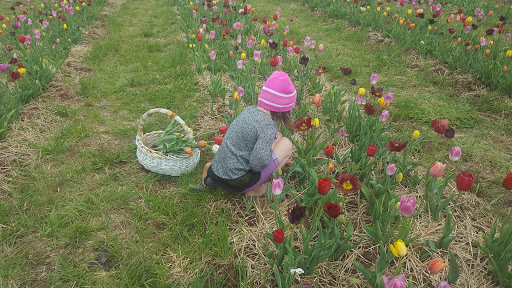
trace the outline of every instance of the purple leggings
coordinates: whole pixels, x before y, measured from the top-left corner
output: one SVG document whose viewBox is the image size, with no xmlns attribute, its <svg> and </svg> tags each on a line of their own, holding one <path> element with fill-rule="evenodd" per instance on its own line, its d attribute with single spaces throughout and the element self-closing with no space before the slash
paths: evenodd
<svg viewBox="0 0 512 288">
<path fill-rule="evenodd" d="M 278 158 L 274 151 L 272 153 L 272 157 L 268 165 L 262 170 L 259 172 L 261 173 L 260 178 L 258 182 L 252 186 L 244 190 L 243 193 L 250 191 L 266 182 L 275 170 L 276 170 L 280 163 Z"/>
</svg>

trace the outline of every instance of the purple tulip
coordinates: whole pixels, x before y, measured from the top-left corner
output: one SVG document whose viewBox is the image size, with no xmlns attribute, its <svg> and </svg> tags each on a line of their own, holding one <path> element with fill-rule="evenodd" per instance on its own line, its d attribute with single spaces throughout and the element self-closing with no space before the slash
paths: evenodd
<svg viewBox="0 0 512 288">
<path fill-rule="evenodd" d="M 378 74 L 372 74 L 371 76 L 370 83 L 371 85 L 375 85 L 378 81 Z"/>
<path fill-rule="evenodd" d="M 279 179 L 273 179 L 272 182 L 272 194 L 275 195 L 280 195 L 282 192 L 284 184 L 282 177 L 279 177 Z"/>
<path fill-rule="evenodd" d="M 315 48 L 316 42 L 317 41 L 311 41 L 310 49 L 311 47 L 312 49 Z"/>
<path fill-rule="evenodd" d="M 450 150 L 449 159 L 452 161 L 456 161 L 460 159 L 461 155 L 461 148 L 458 146 L 454 147 L 453 146 Z"/>
<path fill-rule="evenodd" d="M 49 22 L 45 21 L 42 21 L 42 26 L 46 28 L 47 26 L 48 28 Z"/>
<path fill-rule="evenodd" d="M 253 56 L 253 57 L 255 61 L 259 61 L 261 58 L 261 50 L 255 50 Z"/>
<path fill-rule="evenodd" d="M 451 286 L 448 282 L 444 281 L 441 281 L 437 286 L 437 288 L 451 288 Z"/>
<path fill-rule="evenodd" d="M 215 51 L 212 50 L 210 53 L 210 57 L 213 61 L 214 60 L 216 59 L 216 55 Z"/>
<path fill-rule="evenodd" d="M 471 27 L 467 26 L 464 28 L 464 32 L 467 33 L 469 33 L 471 29 L 469 28 Z"/>
<path fill-rule="evenodd" d="M 249 40 L 247 43 L 248 48 L 252 48 L 252 47 L 254 43 L 252 40 Z"/>
<path fill-rule="evenodd" d="M 364 104 L 362 105 L 366 104 L 367 100 L 371 99 L 369 98 L 371 97 L 365 98 L 366 97 L 361 97 L 358 95 L 356 95 L 355 98 L 355 102 L 358 104 Z"/>
<path fill-rule="evenodd" d="M 384 102 L 386 103 L 390 103 L 392 102 L 394 98 L 394 94 L 392 92 L 388 92 L 390 93 L 385 94 L 384 98 Z"/>
<path fill-rule="evenodd" d="M 233 28 L 236 30 L 238 30 L 242 29 L 242 23 L 238 22 L 236 22 L 235 24 L 234 22 Z"/>
<path fill-rule="evenodd" d="M 398 210 L 403 216 L 408 217 L 412 215 L 414 211 L 416 203 L 416 197 L 407 197 L 403 195 L 401 195 L 400 200 L 400 205 Z"/>
<path fill-rule="evenodd" d="M 242 69 L 243 67 L 243 60 L 239 60 L 237 63 L 237 67 L 238 69 Z"/>
<path fill-rule="evenodd" d="M 379 121 L 386 122 L 389 117 L 389 111 L 385 110 L 383 110 L 379 119 Z"/>
<path fill-rule="evenodd" d="M 277 27 L 277 25 L 274 21 L 271 26 L 272 29 L 276 29 Z"/>
<path fill-rule="evenodd" d="M 238 35 L 237 38 L 237 43 L 241 43 L 241 35 Z"/>
<path fill-rule="evenodd" d="M 481 41 L 481 46 L 485 46 L 487 44 L 487 40 L 484 38 L 482 38 Z"/>
<path fill-rule="evenodd" d="M 216 12 L 218 11 L 218 7 L 217 6 L 213 6 L 212 9 L 215 13 Z"/>
<path fill-rule="evenodd" d="M 385 288 L 406 288 L 407 286 L 407 284 L 405 278 L 402 274 L 400 274 L 392 279 L 391 281 L 388 281 L 388 278 L 384 276 L 382 278 Z"/>
<path fill-rule="evenodd" d="M 240 86 L 240 87 L 237 88 L 238 96 L 241 97 L 244 95 L 244 88 Z"/>
<path fill-rule="evenodd" d="M 26 35 L 25 37 L 26 41 L 25 39 L 25 44 L 29 45 L 32 44 L 32 37 L 30 35 Z"/>
<path fill-rule="evenodd" d="M 0 64 L 0 72 L 4 72 L 9 70 L 10 66 L 9 64 Z"/>
<path fill-rule="evenodd" d="M 387 175 L 391 175 L 395 174 L 396 170 L 396 165 L 394 164 L 389 164 L 387 168 L 386 169 L 386 173 Z"/>
<path fill-rule="evenodd" d="M 228 15 L 229 14 L 229 10 L 227 9 L 224 10 L 224 15 Z"/>
</svg>

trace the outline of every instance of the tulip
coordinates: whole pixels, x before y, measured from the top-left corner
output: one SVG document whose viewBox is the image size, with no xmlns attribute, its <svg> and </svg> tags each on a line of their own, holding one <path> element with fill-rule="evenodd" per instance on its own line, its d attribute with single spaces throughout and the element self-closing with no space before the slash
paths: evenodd
<svg viewBox="0 0 512 288">
<path fill-rule="evenodd" d="M 260 51 L 256 50 L 255 50 L 253 55 L 253 59 L 256 61 L 260 61 L 261 57 L 261 49 Z"/>
<path fill-rule="evenodd" d="M 294 50 L 295 53 L 298 54 L 300 53 L 300 47 L 295 47 Z"/>
<path fill-rule="evenodd" d="M 406 255 L 407 253 L 407 249 L 404 242 L 400 239 L 393 244 L 390 244 L 390 249 L 394 256 L 397 257 L 402 257 Z"/>
<path fill-rule="evenodd" d="M 443 172 L 446 166 L 447 165 L 444 165 L 440 162 L 436 162 L 434 163 L 433 163 L 429 171 L 430 176 L 437 178 L 439 178 Z"/>
<path fill-rule="evenodd" d="M 419 138 L 420 132 L 417 130 L 415 130 L 412 135 L 412 138 L 415 140 Z"/>
<path fill-rule="evenodd" d="M 331 187 L 331 181 L 329 177 L 326 177 L 322 179 L 318 179 L 318 191 L 321 195 L 325 195 L 330 191 Z"/>
<path fill-rule="evenodd" d="M 433 274 L 436 274 L 440 272 L 445 268 L 449 266 L 443 262 L 445 261 L 441 258 L 436 258 L 432 260 L 428 266 L 428 270 Z"/>
<path fill-rule="evenodd" d="M 18 38 L 19 42 L 23 44 L 24 42 L 25 44 L 26 38 L 25 36 L 20 34 L 19 36 L 18 34 Z"/>
<path fill-rule="evenodd" d="M 280 195 L 282 192 L 284 184 L 282 177 L 279 177 L 277 180 L 275 179 L 272 180 L 272 191 L 271 191 L 273 195 Z"/>
<path fill-rule="evenodd" d="M 458 146 L 454 147 L 453 146 L 450 150 L 449 159 L 452 161 L 456 161 L 460 159 L 461 155 L 461 148 Z"/>
<path fill-rule="evenodd" d="M 407 197 L 403 195 L 401 195 L 400 200 L 399 211 L 403 216 L 408 217 L 412 215 L 414 211 L 416 203 L 416 197 Z"/>
<path fill-rule="evenodd" d="M 293 55 L 293 48 L 292 47 L 288 47 L 287 50 L 287 55 L 289 56 Z"/>
<path fill-rule="evenodd" d="M 504 177 L 503 184 L 504 188 L 508 190 L 512 190 L 512 172 L 509 172 L 505 178 Z"/>
<path fill-rule="evenodd" d="M 395 179 L 397 183 L 401 183 L 403 179 L 403 175 L 401 172 L 396 175 Z"/>
<path fill-rule="evenodd" d="M 229 127 L 227 126 L 223 126 L 219 127 L 219 133 L 221 134 L 225 134 L 227 131 Z"/>
<path fill-rule="evenodd" d="M 215 51 L 212 50 L 210 53 L 210 57 L 213 61 L 214 60 L 216 59 L 216 55 Z"/>
<path fill-rule="evenodd" d="M 389 93 L 387 93 L 384 97 L 383 99 L 385 103 L 390 103 L 392 102 L 394 98 L 394 94 L 391 92 Z"/>
<path fill-rule="evenodd" d="M 312 126 L 314 126 L 316 128 L 320 127 L 319 126 L 319 120 L 318 118 L 314 118 L 312 121 Z"/>
<path fill-rule="evenodd" d="M 282 228 L 278 228 L 280 229 L 277 229 L 272 233 L 274 241 L 279 244 L 280 242 L 281 244 L 284 240 L 284 230 Z"/>
<path fill-rule="evenodd" d="M 324 211 L 332 218 L 336 218 L 344 213 L 341 209 L 341 205 L 337 203 L 335 204 L 334 204 L 330 202 L 326 202 L 324 205 Z"/>
<path fill-rule="evenodd" d="M 362 97 L 365 93 L 366 92 L 365 88 L 360 88 L 358 91 L 358 95 Z"/>
<path fill-rule="evenodd" d="M 376 153 L 378 149 L 378 147 L 376 145 L 372 144 L 368 146 L 367 151 L 367 155 L 370 157 L 374 156 Z"/>
<path fill-rule="evenodd" d="M 387 175 L 391 175 L 395 174 L 396 170 L 396 165 L 394 164 L 389 164 L 387 168 L 386 169 L 386 173 Z"/>
<path fill-rule="evenodd" d="M 506 57 L 512 58 L 512 50 L 507 50 L 506 55 Z"/>
<path fill-rule="evenodd" d="M 333 168 L 334 170 L 334 166 L 331 162 L 328 166 L 327 170 L 326 168 L 326 173 L 328 173 L 332 172 Z"/>
<path fill-rule="evenodd" d="M 237 88 L 237 90 L 239 97 L 242 97 L 243 96 L 245 92 L 244 88 L 240 86 L 240 87 Z"/>
<path fill-rule="evenodd" d="M 278 64 L 278 59 L 276 57 L 272 57 L 270 60 L 270 63 L 271 67 L 276 67 Z"/>
<path fill-rule="evenodd" d="M 223 137 L 217 137 L 214 139 L 214 143 L 220 146 L 223 141 Z"/>
<path fill-rule="evenodd" d="M 383 110 L 379 119 L 379 121 L 385 122 L 389 117 L 389 111 L 385 110 Z"/>
<path fill-rule="evenodd" d="M 371 85 L 375 85 L 378 81 L 378 74 L 372 74 L 371 76 L 370 83 Z"/>
<path fill-rule="evenodd" d="M 307 36 L 306 35 L 304 42 L 304 46 L 306 47 L 310 45 L 311 41 L 311 37 Z"/>
<path fill-rule="evenodd" d="M 189 147 L 184 147 L 184 151 L 186 154 L 193 155 L 194 153 L 194 151 Z"/>
<path fill-rule="evenodd" d="M 213 153 L 217 153 L 217 152 L 220 147 L 219 145 L 215 144 L 212 146 L 212 151 Z"/>
<path fill-rule="evenodd" d="M 457 176 L 456 181 L 457 189 L 461 191 L 469 191 L 475 179 L 476 179 L 472 174 L 464 172 L 462 172 Z"/>
<path fill-rule="evenodd" d="M 448 282 L 444 281 L 441 281 L 437 286 L 437 288 L 451 288 L 451 286 Z"/>
<path fill-rule="evenodd" d="M 382 280 L 385 288 L 405 288 L 407 287 L 407 283 L 405 277 L 401 274 L 392 279 L 391 281 L 388 281 L 388 278 L 384 276 L 382 276 Z"/>
<path fill-rule="evenodd" d="M 324 45 L 322 44 L 320 44 L 318 48 L 318 51 L 321 52 L 324 50 Z"/>
<path fill-rule="evenodd" d="M 321 98 L 320 94 L 315 94 L 314 99 L 313 97 L 313 102 L 317 107 L 321 107 Z"/>
<path fill-rule="evenodd" d="M 331 145 L 327 145 L 325 148 L 325 153 L 328 157 L 332 157 L 334 156 L 335 148 L 335 147 Z"/>
<path fill-rule="evenodd" d="M 237 67 L 238 69 L 242 69 L 243 67 L 243 60 L 239 60 L 237 63 Z"/>
<path fill-rule="evenodd" d="M 198 146 L 201 147 L 203 147 L 207 145 L 207 142 L 202 140 L 198 142 Z"/>
</svg>

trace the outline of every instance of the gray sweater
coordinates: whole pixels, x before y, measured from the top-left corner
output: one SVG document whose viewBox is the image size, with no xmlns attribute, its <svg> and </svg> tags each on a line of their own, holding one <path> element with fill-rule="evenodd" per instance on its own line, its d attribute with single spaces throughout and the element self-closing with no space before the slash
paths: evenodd
<svg viewBox="0 0 512 288">
<path fill-rule="evenodd" d="M 276 137 L 278 130 L 275 123 L 268 114 L 254 106 L 250 106 L 237 116 L 230 126 L 212 162 L 212 170 L 216 175 L 225 179 L 234 179 L 243 176 L 250 170 L 258 172 L 262 170 L 269 164 L 272 153 L 272 145 Z"/>
</svg>

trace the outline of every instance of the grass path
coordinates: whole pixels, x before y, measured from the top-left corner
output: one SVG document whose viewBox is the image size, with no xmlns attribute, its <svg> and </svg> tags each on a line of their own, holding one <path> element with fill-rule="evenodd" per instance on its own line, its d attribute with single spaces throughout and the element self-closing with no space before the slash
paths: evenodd
<svg viewBox="0 0 512 288">
<path fill-rule="evenodd" d="M 166 177 L 148 173 L 136 161 L 134 141 L 137 119 L 150 108 L 165 107 L 177 112 L 191 127 L 205 129 L 203 116 L 210 108 L 197 85 L 184 39 L 176 24 L 177 16 L 168 0 L 131 0 L 112 10 L 121 0 L 108 3 L 106 13 L 90 32 L 93 46 L 82 51 L 86 56 L 85 61 L 69 59 L 52 91 L 27 106 L 22 117 L 11 129 L 11 139 L 1 145 L 20 146 L 17 151 L 33 151 L 10 165 L 17 166 L 0 187 L 0 286 L 51 287 L 136 287 L 147 286 L 162 287 L 167 283 L 172 287 L 238 287 L 238 283 L 253 283 L 257 286 L 271 285 L 268 280 L 269 270 L 262 262 L 263 246 L 261 233 L 270 231 L 273 213 L 264 202 L 258 203 L 250 213 L 245 212 L 245 203 L 239 199 L 231 199 L 215 193 L 201 194 L 188 191 L 187 184 L 198 182 L 200 166 L 193 174 L 181 177 Z M 509 99 L 479 86 L 472 80 L 447 73 L 440 76 L 435 73 L 439 67 L 393 45 L 383 46 L 368 40 L 367 32 L 346 26 L 345 22 L 330 19 L 290 0 L 254 0 L 250 3 L 257 9 L 256 17 L 269 16 L 278 9 L 283 17 L 295 16 L 289 35 L 300 43 L 304 35 L 309 35 L 327 47 L 320 59 L 329 65 L 328 81 L 347 84 L 353 77 L 362 83 L 373 73 L 378 73 L 386 90 L 395 92 L 396 103 L 390 112 L 398 122 L 396 132 L 407 138 L 416 128 L 422 132 L 425 162 L 447 158 L 447 149 L 455 142 L 463 147 L 464 158 L 456 165 L 473 173 L 488 187 L 483 193 L 491 198 L 498 196 L 501 176 L 512 169 L 510 141 L 512 128 Z M 437 140 L 428 127 L 433 118 L 448 118 L 458 127 L 455 141 Z M 164 125 L 167 119 L 155 117 L 148 123 L 148 132 Z M 350 66 L 355 73 L 343 77 L 337 69 L 339 65 Z M 87 75 L 78 82 L 70 70 Z M 474 85 L 476 90 L 463 89 L 459 82 Z M 206 152 L 199 166 L 212 156 Z"/>
</svg>

